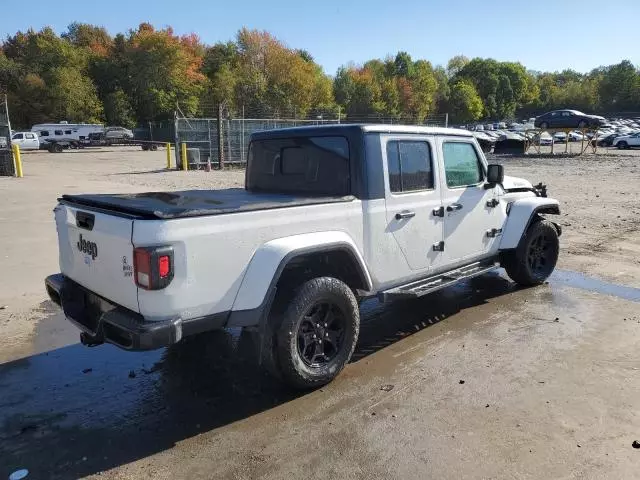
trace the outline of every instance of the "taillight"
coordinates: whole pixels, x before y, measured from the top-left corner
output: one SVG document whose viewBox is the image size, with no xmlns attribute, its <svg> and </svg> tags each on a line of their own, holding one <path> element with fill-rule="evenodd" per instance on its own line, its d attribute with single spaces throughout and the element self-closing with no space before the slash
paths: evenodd
<svg viewBox="0 0 640 480">
<path fill-rule="evenodd" d="M 134 249 L 134 275 L 136 284 L 141 288 L 149 290 L 158 290 L 164 288 L 169 285 L 173 278 L 174 273 L 173 268 L 173 247 L 140 247 Z"/>
</svg>

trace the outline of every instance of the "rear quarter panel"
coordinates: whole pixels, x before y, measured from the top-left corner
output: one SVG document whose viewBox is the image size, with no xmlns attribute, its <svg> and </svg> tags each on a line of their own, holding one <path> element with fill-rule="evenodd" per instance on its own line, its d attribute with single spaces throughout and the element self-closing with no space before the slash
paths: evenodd
<svg viewBox="0 0 640 480">
<path fill-rule="evenodd" d="M 150 320 L 162 320 L 178 316 L 186 320 L 231 310 L 248 267 L 255 253 L 266 243 L 283 237 L 327 231 L 343 232 L 352 239 L 358 250 L 362 252 L 362 205 L 359 199 L 344 203 L 326 204 L 172 220 L 143 220 L 134 222 L 132 239 L 134 246 L 172 245 L 175 253 L 174 279 L 167 288 L 157 291 L 148 291 L 139 289 L 138 298 L 140 313 Z M 243 293 L 243 305 L 261 304 L 260 292 L 249 290 Z M 265 277 L 273 273 L 265 272 Z"/>
</svg>

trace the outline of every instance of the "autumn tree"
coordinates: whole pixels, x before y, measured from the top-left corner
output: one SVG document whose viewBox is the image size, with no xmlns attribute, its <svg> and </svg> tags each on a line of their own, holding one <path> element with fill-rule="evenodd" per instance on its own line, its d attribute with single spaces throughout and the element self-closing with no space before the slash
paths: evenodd
<svg viewBox="0 0 640 480">
<path fill-rule="evenodd" d="M 102 105 L 98 97 L 94 83 L 88 74 L 89 52 L 74 45 L 67 39 L 59 37 L 51 28 L 46 27 L 37 32 L 30 30 L 25 33 L 19 32 L 6 40 L 2 47 L 5 58 L 11 61 L 11 65 L 20 67 L 13 69 L 13 78 L 8 97 L 14 121 L 17 125 L 30 125 L 38 122 L 67 120 L 74 122 L 97 121 L 102 118 Z"/>
</svg>

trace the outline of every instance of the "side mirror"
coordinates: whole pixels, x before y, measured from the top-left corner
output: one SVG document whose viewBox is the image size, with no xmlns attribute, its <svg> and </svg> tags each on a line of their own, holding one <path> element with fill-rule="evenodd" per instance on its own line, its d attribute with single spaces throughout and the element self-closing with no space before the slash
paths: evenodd
<svg viewBox="0 0 640 480">
<path fill-rule="evenodd" d="M 503 182 L 504 178 L 504 166 L 497 164 L 489 164 L 487 171 L 487 183 L 491 185 L 495 185 Z"/>
</svg>

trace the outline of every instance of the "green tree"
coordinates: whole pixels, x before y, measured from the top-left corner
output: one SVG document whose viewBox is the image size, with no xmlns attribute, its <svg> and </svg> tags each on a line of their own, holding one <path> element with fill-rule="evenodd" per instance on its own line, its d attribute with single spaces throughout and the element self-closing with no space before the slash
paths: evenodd
<svg viewBox="0 0 640 480">
<path fill-rule="evenodd" d="M 397 53 L 394 62 L 394 74 L 395 76 L 408 78 L 414 76 L 414 65 L 413 61 L 411 57 L 407 52 L 402 51 Z"/>
<path fill-rule="evenodd" d="M 449 79 L 445 70 L 441 65 L 434 68 L 434 75 L 436 82 L 435 105 L 435 110 L 439 113 L 448 113 L 449 107 L 450 88 Z"/>
<path fill-rule="evenodd" d="M 145 121 L 170 118 L 177 104 L 185 114 L 194 114 L 198 109 L 200 97 L 204 84 L 205 78 L 201 71 L 203 49 L 196 37 L 192 36 L 179 37 L 173 34 L 172 29 L 156 30 L 149 24 L 141 24 L 136 31 L 131 31 L 124 46 L 123 57 L 121 66 L 128 77 L 123 86 L 131 101 L 138 121 Z"/>
<path fill-rule="evenodd" d="M 630 61 L 624 59 L 621 63 L 607 67 L 601 73 L 601 79 L 598 90 L 603 109 L 610 111 L 614 111 L 637 110 L 640 106 L 640 77 L 637 70 Z"/>
<path fill-rule="evenodd" d="M 104 56 L 108 55 L 114 41 L 104 27 L 97 26 L 83 23 L 73 22 L 67 27 L 67 31 L 60 36 L 67 40 L 72 44 L 78 47 L 86 48 L 95 55 Z"/>
<path fill-rule="evenodd" d="M 458 55 L 451 58 L 447 64 L 446 73 L 449 78 L 453 78 L 469 63 L 469 59 L 463 55 Z"/>
<path fill-rule="evenodd" d="M 417 60 L 414 64 L 412 69 L 413 73 L 409 78 L 413 95 L 410 111 L 411 116 L 419 123 L 423 122 L 426 116 L 433 111 L 435 104 L 435 95 L 437 87 L 437 81 L 432 67 L 430 63 L 424 60 Z"/>
<path fill-rule="evenodd" d="M 104 99 L 104 115 L 108 126 L 109 125 L 114 125 L 123 126 L 128 128 L 132 128 L 136 126 L 136 121 L 134 112 L 127 95 L 120 88 L 107 94 Z"/>
<path fill-rule="evenodd" d="M 466 123 L 475 121 L 481 118 L 483 111 L 483 103 L 475 87 L 471 81 L 467 80 L 458 80 L 451 87 L 450 103 L 452 116 L 452 120 L 457 123 Z"/>
</svg>

